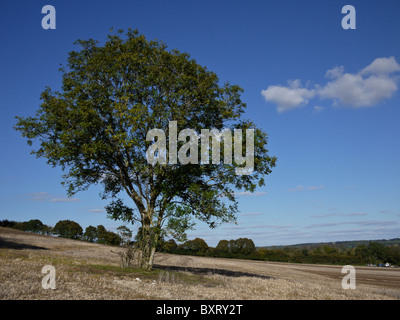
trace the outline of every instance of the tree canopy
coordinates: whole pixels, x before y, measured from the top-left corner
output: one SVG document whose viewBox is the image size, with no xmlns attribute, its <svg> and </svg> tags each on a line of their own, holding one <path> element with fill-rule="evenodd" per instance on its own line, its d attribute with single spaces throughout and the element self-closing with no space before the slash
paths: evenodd
<svg viewBox="0 0 400 320">
<path fill-rule="evenodd" d="M 47 159 L 48 164 L 62 168 L 65 172 L 63 181 L 70 196 L 95 184 L 102 184 L 104 188 L 101 197 L 113 199 L 106 210 L 110 218 L 127 222 L 139 222 L 143 233 L 141 247 L 141 267 L 151 268 L 161 229 L 165 228 L 172 234 L 179 236 L 194 226 L 193 218 L 206 222 L 212 228 L 221 223 L 235 221 L 238 208 L 234 190 L 255 191 L 256 187 L 265 185 L 264 178 L 276 164 L 276 158 L 268 155 L 267 144 L 267 134 L 250 121 L 243 118 L 246 105 L 241 99 L 242 90 L 239 86 L 227 83 L 220 85 L 217 75 L 198 63 L 187 54 L 174 49 L 168 51 L 165 43 L 155 40 L 148 40 L 136 30 L 130 30 L 124 34 L 121 30 L 114 34 L 110 34 L 103 45 L 93 39 L 76 41 L 80 49 L 69 53 L 66 66 L 61 67 L 62 87 L 60 91 L 54 91 L 48 87 L 41 93 L 42 102 L 35 116 L 18 117 L 16 127 L 34 148 L 31 153 Z M 175 134 L 168 128 L 171 121 L 181 130 L 187 128 L 199 133 L 204 129 L 224 130 L 251 129 L 254 136 L 253 170 L 251 174 L 237 174 L 237 169 L 244 166 L 239 156 L 228 164 L 210 157 L 208 163 L 190 164 L 157 162 L 149 165 L 146 153 L 156 139 L 148 139 L 148 133 L 153 129 L 160 129 L 168 133 L 167 144 L 174 143 L 171 137 Z M 127 194 L 132 201 L 133 206 L 124 204 L 120 192 Z M 182 137 L 175 145 L 185 151 L 186 137 Z M 189 147 L 186 153 L 192 155 L 197 151 Z M 248 137 L 247 131 L 243 131 L 243 142 Z M 171 161 L 173 154 L 167 151 L 166 155 Z M 205 150 L 198 147 L 198 154 Z"/>
<path fill-rule="evenodd" d="M 69 220 L 59 220 L 61 221 L 57 222 L 53 229 L 53 233 L 59 235 L 60 237 L 72 239 L 77 239 L 81 237 L 83 233 L 83 230 L 81 226 L 77 223 L 73 221 Z"/>
</svg>

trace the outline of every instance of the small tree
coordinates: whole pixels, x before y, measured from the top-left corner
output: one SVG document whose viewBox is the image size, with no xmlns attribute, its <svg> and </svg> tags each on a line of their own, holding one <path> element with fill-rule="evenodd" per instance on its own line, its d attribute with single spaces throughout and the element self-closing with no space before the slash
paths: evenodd
<svg viewBox="0 0 400 320">
<path fill-rule="evenodd" d="M 105 244 L 115 246 L 119 246 L 121 243 L 121 239 L 119 235 L 111 231 L 107 231 L 105 235 Z"/>
<path fill-rule="evenodd" d="M 132 232 L 129 228 L 124 225 L 117 227 L 118 236 L 119 235 L 121 239 L 121 243 L 124 245 L 130 244 L 132 239 Z"/>
<path fill-rule="evenodd" d="M 112 245 L 116 246 L 120 244 L 121 240 L 120 236 L 117 234 L 113 232 L 106 230 L 106 228 L 102 225 L 98 225 L 96 229 L 97 239 L 97 243 L 102 244 Z"/>
<path fill-rule="evenodd" d="M 97 239 L 97 228 L 91 225 L 86 228 L 84 233 L 83 236 L 83 240 L 90 242 L 95 242 Z"/>
<path fill-rule="evenodd" d="M 100 244 L 105 244 L 107 239 L 107 231 L 103 225 L 98 225 L 96 229 L 97 240 L 96 242 Z"/>
<path fill-rule="evenodd" d="M 118 232 L 118 236 L 119 235 L 121 239 L 121 243 L 123 247 L 122 251 L 118 252 L 119 256 L 120 256 L 121 266 L 123 268 L 127 268 L 131 267 L 131 264 L 134 259 L 135 255 L 136 249 L 133 245 L 131 240 L 132 238 L 132 231 L 124 225 L 117 228 Z"/>
<path fill-rule="evenodd" d="M 36 233 L 42 233 L 42 232 L 44 228 L 44 224 L 38 219 L 33 219 L 24 223 L 25 231 Z"/>
<path fill-rule="evenodd" d="M 185 242 L 182 246 L 182 249 L 190 251 L 191 253 L 198 254 L 204 254 L 209 248 L 209 247 L 205 241 L 206 240 L 204 240 L 200 238 L 195 238 L 194 240 L 190 240 Z"/>
<path fill-rule="evenodd" d="M 67 220 L 62 220 L 58 222 L 57 223 L 53 229 L 53 233 L 60 236 L 60 237 L 72 239 L 78 239 L 82 236 L 83 230 L 81 226 L 77 223 L 73 221 Z"/>
<path fill-rule="evenodd" d="M 236 245 L 240 248 L 239 251 L 240 253 L 244 255 L 248 255 L 252 254 L 256 252 L 256 248 L 254 243 L 253 240 L 252 240 L 248 238 L 240 238 L 236 240 Z"/>
</svg>

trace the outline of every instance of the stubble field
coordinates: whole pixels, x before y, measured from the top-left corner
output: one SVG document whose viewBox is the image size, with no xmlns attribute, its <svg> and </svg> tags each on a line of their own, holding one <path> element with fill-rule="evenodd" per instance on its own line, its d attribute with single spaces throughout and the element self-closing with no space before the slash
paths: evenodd
<svg viewBox="0 0 400 320">
<path fill-rule="evenodd" d="M 342 266 L 294 264 L 219 258 L 184 256 L 160 253 L 156 255 L 154 270 L 145 273 L 137 268 L 121 269 L 118 253 L 119 248 L 73 240 L 32 234 L 0 227 L 0 300 L 51 299 L 98 300 L 102 299 L 135 300 L 173 300 L 199 299 L 224 300 L 302 300 L 376 300 L 380 299 L 387 300 L 400 300 L 400 269 L 392 268 L 356 267 L 356 289 L 343 290 L 341 283 L 344 276 L 341 272 Z M 42 273 L 42 268 L 46 265 L 54 266 L 56 272 L 55 283 L 57 288 L 45 290 L 42 286 L 42 279 L 47 275 Z"/>
</svg>

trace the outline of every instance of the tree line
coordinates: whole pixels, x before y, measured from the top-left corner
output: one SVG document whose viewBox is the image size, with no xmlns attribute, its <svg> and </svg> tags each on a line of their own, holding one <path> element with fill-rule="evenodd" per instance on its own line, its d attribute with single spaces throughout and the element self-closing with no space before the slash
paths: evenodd
<svg viewBox="0 0 400 320">
<path fill-rule="evenodd" d="M 114 232 L 108 230 L 102 225 L 98 225 L 97 227 L 91 226 L 86 227 L 85 232 L 83 229 L 77 222 L 69 220 L 59 220 L 54 227 L 43 224 L 39 219 L 32 219 L 32 220 L 21 222 L 5 220 L 0 221 L 0 226 L 4 227 L 13 228 L 18 230 L 47 235 L 53 235 L 68 239 L 81 240 L 94 243 L 104 244 L 117 246 L 121 244 L 122 240 L 121 236 Z"/>
<path fill-rule="evenodd" d="M 400 247 L 398 244 L 386 245 L 372 241 L 367 244 L 360 244 L 353 248 L 342 248 L 331 245 L 322 244 L 312 248 L 298 248 L 294 247 L 272 248 L 257 248 L 252 240 L 247 238 L 241 238 L 234 240 L 220 240 L 216 247 L 209 247 L 205 241 L 199 237 L 179 245 L 173 240 L 169 240 L 160 244 L 159 251 L 170 253 L 216 257 L 233 258 L 295 263 L 353 265 L 382 265 L 386 263 L 393 265 L 400 266 Z"/>
<path fill-rule="evenodd" d="M 303 246 L 290 246 L 274 248 L 257 248 L 251 239 L 243 238 L 228 240 L 220 240 L 216 247 L 210 247 L 204 239 L 196 238 L 179 244 L 173 239 L 165 240 L 163 234 L 157 245 L 157 251 L 167 253 L 202 256 L 258 260 L 295 263 L 353 265 L 363 265 L 367 264 L 378 265 L 388 263 L 400 266 L 400 250 L 399 241 L 393 241 L 387 245 L 372 241 L 349 248 L 332 244 L 311 245 L 307 247 Z M 20 222 L 4 220 L 0 221 L 0 226 L 46 235 L 55 235 L 60 237 L 116 246 L 129 244 L 140 248 L 141 235 L 142 233 L 140 227 L 132 242 L 132 233 L 126 226 L 117 227 L 118 233 L 106 230 L 101 224 L 96 227 L 90 225 L 84 231 L 78 223 L 70 220 L 61 220 L 53 227 L 43 224 L 38 218 L 24 222 Z"/>
</svg>

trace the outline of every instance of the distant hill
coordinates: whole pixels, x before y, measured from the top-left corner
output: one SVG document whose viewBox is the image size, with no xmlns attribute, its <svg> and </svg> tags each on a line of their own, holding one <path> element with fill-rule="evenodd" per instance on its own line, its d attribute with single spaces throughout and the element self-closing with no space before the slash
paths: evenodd
<svg viewBox="0 0 400 320">
<path fill-rule="evenodd" d="M 282 249 L 286 248 L 299 249 L 314 249 L 318 247 L 325 246 L 333 247 L 341 249 L 351 249 L 356 247 L 360 245 L 367 245 L 372 242 L 381 244 L 384 246 L 400 246 L 400 238 L 395 238 L 391 239 L 367 240 L 359 240 L 341 241 L 331 242 L 309 243 L 303 243 L 291 245 L 262 246 L 256 248 L 263 249 Z"/>
</svg>

